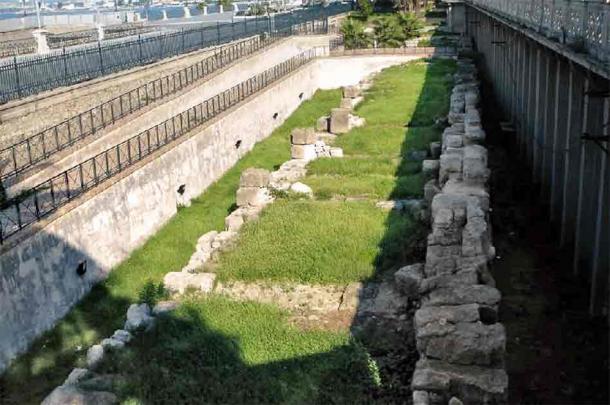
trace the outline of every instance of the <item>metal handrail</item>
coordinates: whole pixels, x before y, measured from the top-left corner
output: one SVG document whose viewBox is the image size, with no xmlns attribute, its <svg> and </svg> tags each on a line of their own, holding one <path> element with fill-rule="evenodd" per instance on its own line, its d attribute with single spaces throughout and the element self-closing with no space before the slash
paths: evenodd
<svg viewBox="0 0 610 405">
<path fill-rule="evenodd" d="M 344 12 L 350 6 L 337 4 L 319 10 L 294 17 L 284 16 L 258 18 L 251 20 L 246 18 L 232 23 L 217 23 L 211 26 L 202 26 L 150 36 L 140 36 L 136 39 L 120 40 L 92 43 L 74 49 L 53 50 L 47 55 L 27 55 L 0 60 L 0 104 L 58 87 L 71 85 L 133 67 L 149 64 L 159 60 L 193 51 L 214 45 L 218 45 L 265 32 L 270 32 L 290 26 L 300 22 L 308 22 Z"/>
<path fill-rule="evenodd" d="M 41 183 L 18 196 L 7 200 L 0 208 L 0 244 L 5 243 L 6 239 L 47 216 L 92 188 L 130 167 L 164 146 L 169 144 L 278 80 L 309 62 L 316 56 L 314 49 L 304 52 L 210 98 L 197 105 L 102 152 Z"/>
<path fill-rule="evenodd" d="M 135 88 L 53 126 L 45 129 L 21 141 L 0 150 L 0 181 L 4 181 L 19 174 L 55 154 L 69 147 L 78 141 L 96 134 L 102 129 L 131 114 L 153 103 L 183 90 L 187 87 L 234 62 L 240 58 L 251 54 L 274 43 L 279 39 L 286 36 L 285 32 L 278 32 L 262 38 L 258 36 L 227 46 L 223 46 L 212 55 L 196 63 L 178 71 Z"/>
</svg>

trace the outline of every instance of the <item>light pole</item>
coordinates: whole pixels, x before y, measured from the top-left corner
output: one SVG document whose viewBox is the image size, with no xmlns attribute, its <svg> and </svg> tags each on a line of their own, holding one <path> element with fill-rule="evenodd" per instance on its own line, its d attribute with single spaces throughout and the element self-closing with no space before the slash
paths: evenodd
<svg viewBox="0 0 610 405">
<path fill-rule="evenodd" d="M 38 27 L 38 29 L 40 29 L 42 28 L 41 23 L 40 10 L 38 0 L 34 0 L 35 7 L 36 11 Z"/>
</svg>

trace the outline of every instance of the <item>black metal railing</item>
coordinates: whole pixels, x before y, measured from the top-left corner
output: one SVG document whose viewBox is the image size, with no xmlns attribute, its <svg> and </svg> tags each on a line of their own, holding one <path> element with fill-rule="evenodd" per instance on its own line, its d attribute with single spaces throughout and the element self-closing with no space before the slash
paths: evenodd
<svg viewBox="0 0 610 405">
<path fill-rule="evenodd" d="M 90 189 L 130 167 L 164 146 L 183 136 L 192 130 L 208 121 L 312 60 L 315 56 L 315 50 L 309 50 L 271 68 L 149 129 L 41 183 L 17 196 L 10 199 L 0 206 L 0 244 L 13 235 L 45 217 Z"/>
<path fill-rule="evenodd" d="M 350 6 L 337 3 L 329 7 L 316 9 L 305 13 L 273 17 L 264 17 L 226 23 L 183 29 L 179 31 L 109 43 L 98 42 L 70 49 L 54 50 L 48 55 L 26 55 L 0 61 L 0 103 L 21 98 L 58 87 L 70 85 L 126 69 L 151 63 L 162 59 L 265 32 L 270 32 L 298 24 L 311 22 L 344 12 Z"/>
<path fill-rule="evenodd" d="M 183 90 L 189 86 L 243 57 L 251 54 L 290 34 L 290 30 L 279 32 L 275 32 L 270 35 L 257 36 L 240 42 L 217 49 L 214 54 L 177 72 L 149 82 L 107 101 L 12 145 L 0 150 L 0 181 L 5 181 L 41 162 L 81 140 L 96 134 L 102 129 L 131 114 L 157 101 Z"/>
</svg>

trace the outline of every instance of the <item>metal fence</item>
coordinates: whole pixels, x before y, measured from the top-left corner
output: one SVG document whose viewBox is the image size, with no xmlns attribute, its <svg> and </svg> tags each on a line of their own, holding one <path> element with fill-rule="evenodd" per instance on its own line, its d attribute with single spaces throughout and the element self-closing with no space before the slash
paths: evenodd
<svg viewBox="0 0 610 405">
<path fill-rule="evenodd" d="M 10 146 L 0 150 L 0 182 L 5 181 L 83 139 L 96 134 L 102 129 L 113 124 L 118 120 L 159 100 L 181 91 L 196 82 L 223 68 L 238 59 L 251 54 L 290 34 L 290 29 L 268 35 L 258 36 L 217 49 L 214 54 L 177 72 L 149 82 L 105 102 Z M 323 32 L 323 25 L 310 24 L 310 32 Z"/>
<path fill-rule="evenodd" d="M 558 0 L 466 0 L 467 2 L 483 9 L 488 10 L 549 37 L 585 50 L 593 57 L 605 64 L 610 63 L 610 4 L 602 2 Z"/>
<path fill-rule="evenodd" d="M 128 168 L 168 144 L 179 138 L 257 92 L 309 62 L 315 57 L 315 50 L 309 50 L 269 69 L 141 133 L 53 177 L 18 196 L 9 200 L 2 205 L 0 211 L 0 244 L 12 235 L 47 216 L 62 206 L 104 181 Z"/>
<path fill-rule="evenodd" d="M 0 61 L 0 103 L 24 97 L 61 86 L 66 86 L 126 69 L 155 62 L 162 59 L 261 33 L 274 31 L 338 14 L 347 10 L 350 6 L 338 4 L 331 7 L 317 9 L 303 14 L 249 19 L 245 18 L 241 21 L 189 28 L 154 36 L 145 37 L 113 43 L 99 42 L 74 49 L 65 48 L 60 51 L 53 51 L 46 55 L 28 55 Z"/>
</svg>

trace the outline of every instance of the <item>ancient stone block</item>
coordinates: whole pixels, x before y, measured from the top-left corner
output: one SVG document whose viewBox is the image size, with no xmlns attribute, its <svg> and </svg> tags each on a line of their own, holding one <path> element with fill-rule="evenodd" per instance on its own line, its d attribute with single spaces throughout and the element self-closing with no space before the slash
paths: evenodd
<svg viewBox="0 0 610 405">
<path fill-rule="evenodd" d="M 436 179 L 432 179 L 427 182 L 424 186 L 424 198 L 427 203 L 430 204 L 435 196 L 442 191 L 440 189 L 438 186 L 437 181 Z"/>
<path fill-rule="evenodd" d="M 461 178 L 462 168 L 462 164 L 463 158 L 461 154 L 455 153 L 444 153 L 440 158 L 439 181 L 441 184 L 453 178 Z"/>
<path fill-rule="evenodd" d="M 430 152 L 430 156 L 434 159 L 439 159 L 441 154 L 441 142 L 435 141 L 437 142 L 431 142 L 429 146 Z"/>
<path fill-rule="evenodd" d="M 317 119 L 316 124 L 316 131 L 325 132 L 329 131 L 329 118 L 328 116 L 324 116 Z"/>
<path fill-rule="evenodd" d="M 86 358 L 87 368 L 94 369 L 102 360 L 104 356 L 104 347 L 99 344 L 91 346 L 88 350 Z"/>
<path fill-rule="evenodd" d="M 346 98 L 355 98 L 359 96 L 360 94 L 360 89 L 356 86 L 345 86 L 343 89 L 343 97 Z"/>
<path fill-rule="evenodd" d="M 340 103 L 340 108 L 352 109 L 353 108 L 352 99 L 350 98 L 343 98 Z"/>
<path fill-rule="evenodd" d="M 146 328 L 155 320 L 151 315 L 150 309 L 148 305 L 144 303 L 141 304 L 133 304 L 128 308 L 126 316 L 126 321 L 124 327 L 125 330 L 130 331 Z"/>
<path fill-rule="evenodd" d="M 330 132 L 334 134 L 341 134 L 349 132 L 350 127 L 349 124 L 349 109 L 341 108 L 334 108 L 331 110 L 330 127 Z"/>
<path fill-rule="evenodd" d="M 291 185 L 290 190 L 293 192 L 298 193 L 305 194 L 310 196 L 314 194 L 311 188 L 305 184 L 300 182 L 296 182 Z"/>
<path fill-rule="evenodd" d="M 308 145 L 313 144 L 317 141 L 317 137 L 313 128 L 294 128 L 291 133 L 291 141 L 293 145 Z"/>
<path fill-rule="evenodd" d="M 504 369 L 475 366 L 452 365 L 442 361 L 425 359 L 418 361 L 412 380 L 412 390 L 426 390 L 439 392 L 448 392 L 460 398 L 467 404 L 489 404 L 506 403 L 507 397 L 508 377 Z"/>
<path fill-rule="evenodd" d="M 479 283 L 479 278 L 477 270 L 468 268 L 470 269 L 460 270 L 455 273 L 447 274 L 441 274 L 423 279 L 420 284 L 420 293 L 424 294 L 434 289 L 441 288 L 458 286 L 459 285 L 473 285 Z"/>
<path fill-rule="evenodd" d="M 485 132 L 482 128 L 478 127 L 469 127 L 468 131 L 465 132 L 463 140 L 465 145 L 480 144 L 484 142 L 486 138 Z"/>
<path fill-rule="evenodd" d="M 426 305 L 432 305 L 436 306 L 443 305 L 459 305 L 471 303 L 476 303 L 493 307 L 497 305 L 501 298 L 501 294 L 496 288 L 485 285 L 460 285 L 453 287 L 436 289 L 430 292 L 426 297 L 422 298 L 422 302 Z"/>
<path fill-rule="evenodd" d="M 242 212 L 238 209 L 238 210 L 234 211 L 229 215 L 225 219 L 225 230 L 237 232 L 244 224 L 244 220 Z"/>
<path fill-rule="evenodd" d="M 291 145 L 291 155 L 292 159 L 302 159 L 308 161 L 314 160 L 317 157 L 315 145 L 311 144 L 309 145 Z"/>
<path fill-rule="evenodd" d="M 465 182 L 472 184 L 478 184 L 485 183 L 489 176 L 489 170 L 487 166 L 487 151 L 483 146 L 477 145 L 469 145 L 464 148 L 463 165 L 463 171 L 462 175 Z"/>
<path fill-rule="evenodd" d="M 395 282 L 402 293 L 409 298 L 415 298 L 419 296 L 419 290 L 420 284 L 424 276 L 424 263 L 417 263 L 400 268 L 394 275 Z"/>
<path fill-rule="evenodd" d="M 445 136 L 444 137 L 444 141 L 443 148 L 461 148 L 463 145 L 463 136 L 461 135 L 457 135 L 449 134 Z"/>
<path fill-rule="evenodd" d="M 73 385 L 63 385 L 54 389 L 44 400 L 41 405 L 48 405 L 85 404 L 107 405 L 118 404 L 119 402 L 117 396 L 112 393 L 104 391 L 94 391 L 81 389 Z"/>
<path fill-rule="evenodd" d="M 236 197 L 236 203 L 238 207 L 249 206 L 258 206 L 267 204 L 270 198 L 268 192 L 265 188 L 253 187 L 241 187 L 237 190 Z"/>
<path fill-rule="evenodd" d="M 438 322 L 430 322 L 417 329 L 416 339 L 418 350 L 429 358 L 443 360 L 453 364 L 474 365 L 488 365 L 501 364 L 505 350 L 506 339 L 504 327 L 500 324 L 485 325 L 480 322 L 460 322 L 456 323 Z"/>
<path fill-rule="evenodd" d="M 424 160 L 422 163 L 422 171 L 425 178 L 437 178 L 439 172 L 440 164 L 439 160 Z"/>
<path fill-rule="evenodd" d="M 170 291 L 182 294 L 189 288 L 195 289 L 205 293 L 212 291 L 216 274 L 212 273 L 195 273 L 195 274 L 183 272 L 170 272 L 165 275 L 163 282 L 166 288 Z"/>
<path fill-rule="evenodd" d="M 479 315 L 479 310 L 480 306 L 477 304 L 463 304 L 465 305 L 451 306 L 426 306 L 419 309 L 415 312 L 414 323 L 417 329 L 422 328 L 431 323 L 437 323 L 444 324 L 449 323 L 453 324 L 460 323 L 476 322 L 480 320 Z"/>
<path fill-rule="evenodd" d="M 239 183 L 240 187 L 266 187 L 269 183 L 269 176 L 270 174 L 268 170 L 256 168 L 248 168 L 242 172 Z"/>
<path fill-rule="evenodd" d="M 330 150 L 330 156 L 336 158 L 340 158 L 344 156 L 344 154 L 342 148 L 336 147 L 331 147 Z"/>
</svg>

